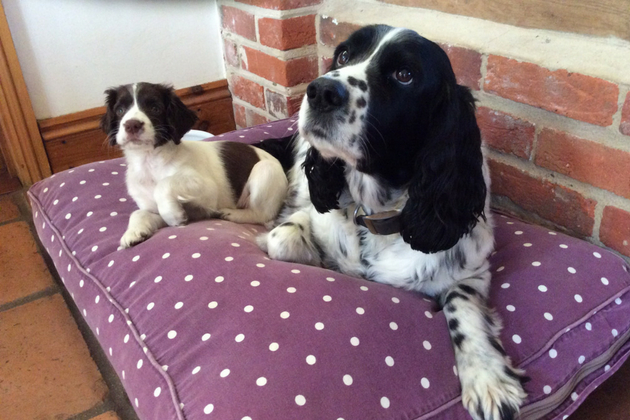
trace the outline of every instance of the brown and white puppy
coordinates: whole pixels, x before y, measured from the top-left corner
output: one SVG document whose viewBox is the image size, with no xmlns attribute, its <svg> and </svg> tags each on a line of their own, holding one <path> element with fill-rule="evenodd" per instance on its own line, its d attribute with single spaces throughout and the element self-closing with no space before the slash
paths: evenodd
<svg viewBox="0 0 630 420">
<path fill-rule="evenodd" d="M 282 167 L 276 159 L 264 151 L 246 144 L 230 142 L 181 141 L 184 134 L 191 129 L 197 118 L 174 93 L 172 87 L 158 84 L 138 83 L 109 89 L 105 92 L 107 111 L 101 122 L 101 127 L 107 134 L 111 145 L 119 145 L 127 161 L 126 181 L 128 192 L 140 208 L 131 214 L 128 227 L 120 242 L 122 248 L 130 247 L 149 238 L 161 227 L 182 225 L 191 220 L 216 217 L 239 223 L 263 224 L 273 219 L 280 210 L 287 191 L 287 180 Z"/>
</svg>

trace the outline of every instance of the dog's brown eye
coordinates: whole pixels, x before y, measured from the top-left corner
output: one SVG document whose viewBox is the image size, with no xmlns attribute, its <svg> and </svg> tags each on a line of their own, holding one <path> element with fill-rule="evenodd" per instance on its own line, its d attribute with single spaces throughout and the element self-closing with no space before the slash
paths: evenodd
<svg viewBox="0 0 630 420">
<path fill-rule="evenodd" d="M 339 55 L 337 59 L 337 64 L 340 66 L 342 66 L 348 63 L 349 59 L 349 54 L 347 50 L 343 50 Z"/>
<path fill-rule="evenodd" d="M 151 109 L 152 112 L 158 114 L 156 113 L 160 113 L 160 108 L 157 106 L 153 106 Z"/>
<path fill-rule="evenodd" d="M 123 107 L 119 107 L 116 111 L 116 113 L 120 116 L 122 116 L 124 113 L 125 109 Z"/>
<path fill-rule="evenodd" d="M 411 83 L 413 79 L 413 75 L 411 71 L 403 68 L 404 69 L 397 70 L 394 75 L 397 80 L 403 85 L 407 85 Z"/>
</svg>

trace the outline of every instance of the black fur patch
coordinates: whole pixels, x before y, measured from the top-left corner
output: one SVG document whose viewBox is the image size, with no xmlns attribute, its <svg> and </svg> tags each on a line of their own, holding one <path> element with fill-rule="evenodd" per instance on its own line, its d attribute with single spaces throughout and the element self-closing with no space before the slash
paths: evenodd
<svg viewBox="0 0 630 420">
<path fill-rule="evenodd" d="M 493 348 L 495 348 L 501 355 L 506 356 L 507 354 L 501 344 L 493 337 L 490 337 L 489 335 L 488 339 Z"/>
<path fill-rule="evenodd" d="M 459 333 L 455 335 L 452 340 L 459 350 L 461 350 L 461 348 L 462 344 L 465 339 L 465 337 L 463 334 L 459 334 Z"/>
<path fill-rule="evenodd" d="M 339 205 L 338 200 L 346 184 L 344 172 L 345 164 L 340 160 L 325 160 L 315 148 L 311 147 L 308 152 L 303 164 L 303 166 L 308 183 L 311 201 L 318 212 L 325 213 L 333 209 L 338 209 Z"/>
<path fill-rule="evenodd" d="M 364 97 L 360 97 L 356 102 L 357 107 L 360 108 L 364 108 L 367 104 L 367 102 L 365 98 Z"/>
<path fill-rule="evenodd" d="M 472 296 L 474 296 L 478 294 L 477 290 L 472 287 L 465 284 L 460 284 L 458 287 L 463 291 L 468 294 Z"/>
<path fill-rule="evenodd" d="M 259 162 L 259 158 L 252 146 L 243 143 L 233 142 L 221 142 L 220 147 L 220 153 L 233 194 L 235 202 L 239 200 L 240 197 L 254 165 Z"/>
<path fill-rule="evenodd" d="M 458 298 L 462 299 L 463 300 L 468 300 L 470 299 L 466 296 L 462 294 L 455 291 L 450 291 L 452 292 L 449 292 L 444 302 L 444 305 L 448 305 L 453 299 Z"/>
<path fill-rule="evenodd" d="M 448 328 L 452 331 L 458 330 L 457 329 L 459 325 L 459 321 L 457 319 L 453 318 L 448 322 Z"/>
<path fill-rule="evenodd" d="M 348 121 L 351 125 L 352 124 L 356 121 L 356 111 L 353 110 L 351 115 Z"/>
</svg>

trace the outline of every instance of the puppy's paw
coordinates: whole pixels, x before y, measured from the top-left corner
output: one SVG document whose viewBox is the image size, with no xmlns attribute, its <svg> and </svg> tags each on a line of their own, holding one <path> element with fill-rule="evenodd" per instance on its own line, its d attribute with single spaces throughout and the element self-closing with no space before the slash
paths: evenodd
<svg viewBox="0 0 630 420">
<path fill-rule="evenodd" d="M 259 247 L 263 252 L 268 253 L 268 239 L 269 233 L 264 233 L 256 237 L 256 241 Z"/>
<path fill-rule="evenodd" d="M 218 210 L 215 214 L 215 217 L 222 220 L 231 221 L 232 217 L 232 214 L 229 209 L 220 209 L 222 210 Z"/>
<path fill-rule="evenodd" d="M 121 238 L 120 243 L 120 248 L 123 249 L 129 248 L 142 242 L 148 239 L 152 235 L 151 231 L 139 229 L 128 229 Z"/>
<path fill-rule="evenodd" d="M 475 420 L 513 420 L 518 418 L 519 408 L 526 396 L 522 383 L 527 380 L 523 375 L 523 371 L 512 368 L 508 364 L 503 364 L 503 369 L 498 368 L 494 369 L 487 366 L 479 369 L 475 372 L 468 372 L 463 378 L 460 371 L 460 379 L 462 383 L 462 402 L 464 406 Z"/>
<path fill-rule="evenodd" d="M 183 209 L 176 210 L 160 213 L 160 215 L 167 225 L 173 227 L 182 226 L 188 223 L 188 217 L 186 213 Z"/>
</svg>

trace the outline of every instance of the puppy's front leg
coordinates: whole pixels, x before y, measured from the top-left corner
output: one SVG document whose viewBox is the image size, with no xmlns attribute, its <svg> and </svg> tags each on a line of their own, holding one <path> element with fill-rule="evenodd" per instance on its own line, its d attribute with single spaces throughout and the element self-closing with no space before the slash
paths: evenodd
<svg viewBox="0 0 630 420">
<path fill-rule="evenodd" d="M 168 226 L 180 226 L 186 224 L 188 220 L 188 217 L 184 208 L 178 197 L 177 188 L 175 188 L 179 183 L 171 176 L 163 179 L 157 184 L 154 193 L 154 198 L 158 208 L 159 214 Z"/>
<path fill-rule="evenodd" d="M 526 378 L 523 371 L 512 367 L 510 359 L 505 352 L 499 338 L 501 326 L 499 318 L 486 305 L 487 286 L 490 277 L 488 272 L 478 278 L 470 278 L 459 282 L 448 290 L 442 297 L 444 312 L 455 353 L 459 378 L 462 388 L 462 402 L 475 420 L 506 420 L 515 418 L 526 395 L 522 385 Z"/>
<path fill-rule="evenodd" d="M 120 241 L 121 248 L 128 248 L 146 240 L 154 234 L 157 230 L 166 225 L 164 221 L 160 215 L 151 212 L 147 210 L 140 209 L 133 212 L 130 217 L 128 227 Z"/>
</svg>

